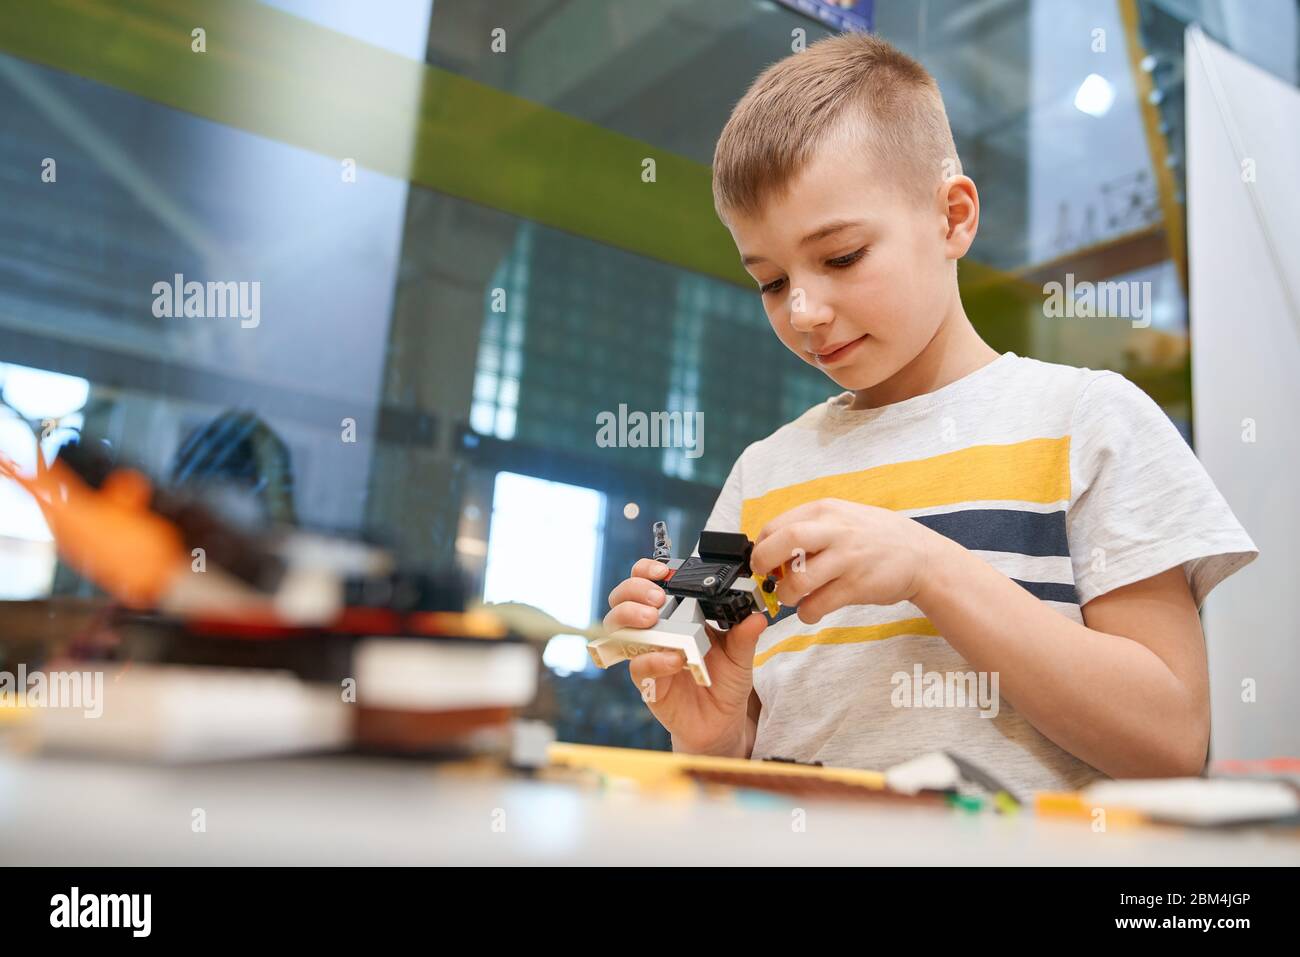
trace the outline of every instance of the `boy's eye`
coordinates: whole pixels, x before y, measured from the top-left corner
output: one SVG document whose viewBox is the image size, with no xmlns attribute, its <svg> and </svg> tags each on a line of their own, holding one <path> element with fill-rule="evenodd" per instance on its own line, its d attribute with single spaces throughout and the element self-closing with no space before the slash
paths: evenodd
<svg viewBox="0 0 1300 957">
<path fill-rule="evenodd" d="M 863 247 L 846 255 L 826 260 L 826 264 L 833 267 L 840 268 L 851 266 L 863 257 L 867 251 L 867 247 Z M 785 279 L 781 278 L 760 286 L 760 294 L 765 295 L 769 293 L 778 291 L 784 286 Z"/>
<path fill-rule="evenodd" d="M 840 257 L 827 260 L 827 265 L 835 267 L 843 267 L 851 265 L 859 260 L 866 253 L 866 246 L 853 252 Z"/>
</svg>

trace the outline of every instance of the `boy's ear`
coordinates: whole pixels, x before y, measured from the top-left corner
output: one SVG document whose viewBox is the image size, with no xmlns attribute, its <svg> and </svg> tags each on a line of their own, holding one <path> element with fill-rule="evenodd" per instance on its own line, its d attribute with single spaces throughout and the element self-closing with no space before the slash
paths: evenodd
<svg viewBox="0 0 1300 957">
<path fill-rule="evenodd" d="M 947 230 L 944 238 L 946 258 L 955 260 L 963 257 L 972 245 L 978 230 L 979 214 L 979 200 L 977 190 L 973 180 L 963 174 L 947 178 L 940 188 L 940 201 L 944 211 Z"/>
</svg>

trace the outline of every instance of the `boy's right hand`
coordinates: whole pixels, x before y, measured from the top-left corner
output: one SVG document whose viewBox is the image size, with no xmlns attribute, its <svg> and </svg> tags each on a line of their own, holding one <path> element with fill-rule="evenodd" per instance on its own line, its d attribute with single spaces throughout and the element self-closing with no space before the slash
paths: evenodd
<svg viewBox="0 0 1300 957">
<path fill-rule="evenodd" d="M 630 676 L 655 717 L 672 734 L 675 749 L 693 753 L 745 757 L 749 701 L 752 688 L 753 659 L 757 641 L 767 624 L 766 618 L 757 611 L 724 634 L 706 625 L 712 646 L 704 659 L 713 685 L 701 687 L 685 669 L 685 656 L 677 651 L 651 652 L 634 657 L 629 663 Z M 615 587 L 609 595 L 610 610 L 603 622 L 608 633 L 622 628 L 647 629 L 658 621 L 661 608 L 669 596 L 657 582 L 667 575 L 667 565 L 646 557 L 633 565 L 632 576 Z"/>
</svg>

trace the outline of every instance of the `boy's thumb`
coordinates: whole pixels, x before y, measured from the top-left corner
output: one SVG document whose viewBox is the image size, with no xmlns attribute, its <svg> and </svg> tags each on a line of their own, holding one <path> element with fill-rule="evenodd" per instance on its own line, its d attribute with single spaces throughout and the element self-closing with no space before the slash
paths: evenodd
<svg viewBox="0 0 1300 957">
<path fill-rule="evenodd" d="M 724 635 L 731 657 L 738 662 L 743 662 L 748 666 L 752 661 L 755 647 L 759 638 L 767 626 L 767 619 L 762 613 L 754 612 L 748 618 L 734 626 Z"/>
</svg>

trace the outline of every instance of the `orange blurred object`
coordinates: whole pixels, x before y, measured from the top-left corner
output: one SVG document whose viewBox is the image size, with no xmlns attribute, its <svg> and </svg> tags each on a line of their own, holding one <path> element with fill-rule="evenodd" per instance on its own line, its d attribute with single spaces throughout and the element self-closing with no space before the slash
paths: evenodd
<svg viewBox="0 0 1300 957">
<path fill-rule="evenodd" d="M 61 461 L 44 468 L 39 456 L 36 476 L 21 475 L 13 461 L 0 455 L 0 474 L 8 475 L 35 498 L 55 539 L 58 552 L 67 563 L 133 609 L 155 607 L 176 576 L 188 566 L 188 558 L 179 529 L 149 509 L 152 490 L 149 480 L 139 472 L 122 468 L 111 473 L 100 490 L 94 490 Z"/>
</svg>

